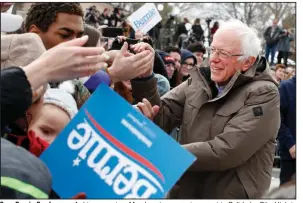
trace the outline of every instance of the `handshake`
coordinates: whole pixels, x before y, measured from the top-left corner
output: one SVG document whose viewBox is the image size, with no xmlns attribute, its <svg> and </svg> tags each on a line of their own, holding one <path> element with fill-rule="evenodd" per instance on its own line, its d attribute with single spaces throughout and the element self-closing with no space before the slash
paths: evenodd
<svg viewBox="0 0 303 203">
<path fill-rule="evenodd" d="M 116 37 L 112 44 L 110 51 L 111 50 L 120 50 L 125 42 L 129 45 L 129 49 L 128 49 L 131 53 L 136 54 L 130 47 L 130 46 L 143 42 L 143 43 L 147 43 L 151 47 L 153 47 L 153 43 L 152 39 L 148 36 L 142 37 L 141 39 L 137 39 L 127 38 L 123 36 L 119 36 L 117 37 Z"/>
<path fill-rule="evenodd" d="M 48 50 L 37 59 L 37 60 L 23 68 L 31 84 L 33 91 L 50 82 L 59 82 L 76 78 L 79 78 L 91 75 L 102 69 L 105 69 L 109 75 L 112 83 L 128 80 L 140 77 L 147 77 L 153 74 L 153 68 L 155 51 L 150 45 L 144 42 L 140 42 L 133 45 L 129 46 L 127 42 L 124 42 L 120 50 L 113 50 L 106 52 L 102 47 L 81 47 L 88 41 L 88 36 L 84 36 L 84 37 L 76 39 L 63 43 Z M 130 53 L 129 49 L 130 49 L 137 54 Z"/>
<path fill-rule="evenodd" d="M 109 75 L 114 78 L 115 82 L 128 80 L 133 79 L 139 77 L 147 77 L 153 74 L 153 68 L 155 51 L 149 43 L 144 42 L 140 40 L 135 40 L 122 37 L 117 37 L 113 43 L 111 50 L 107 52 L 113 60 L 112 64 L 108 70 Z"/>
</svg>

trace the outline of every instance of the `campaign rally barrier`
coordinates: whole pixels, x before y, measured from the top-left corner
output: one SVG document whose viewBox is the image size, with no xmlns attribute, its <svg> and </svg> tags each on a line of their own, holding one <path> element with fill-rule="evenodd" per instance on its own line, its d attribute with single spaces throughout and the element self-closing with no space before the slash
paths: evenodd
<svg viewBox="0 0 303 203">
<path fill-rule="evenodd" d="M 151 29 L 158 23 L 162 20 L 162 18 L 157 9 L 154 3 L 146 3 L 131 15 L 127 18 L 130 23 L 132 27 L 135 31 L 139 31 L 145 34 Z"/>
<path fill-rule="evenodd" d="M 81 192 L 85 192 L 88 198 L 114 198 L 118 199 L 125 198 L 163 198 L 181 176 L 196 159 L 192 154 L 187 151 L 168 135 L 159 128 L 151 121 L 135 109 L 111 89 L 102 83 L 95 92 L 83 106 L 74 118 L 49 147 L 40 157 L 46 164 L 50 170 L 53 180 L 53 190 L 62 198 L 70 198 Z"/>
</svg>

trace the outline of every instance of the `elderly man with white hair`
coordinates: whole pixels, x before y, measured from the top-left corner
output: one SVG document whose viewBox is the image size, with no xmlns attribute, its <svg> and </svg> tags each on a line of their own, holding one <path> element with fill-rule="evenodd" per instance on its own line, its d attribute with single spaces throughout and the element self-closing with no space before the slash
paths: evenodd
<svg viewBox="0 0 303 203">
<path fill-rule="evenodd" d="M 146 97 L 139 106 L 143 114 L 153 119 L 155 123 L 168 133 L 177 126 L 181 125 L 181 135 L 178 141 L 181 145 L 197 157 L 195 162 L 181 178 L 170 192 L 168 198 L 221 199 L 232 199 L 259 198 L 269 189 L 275 148 L 275 140 L 280 125 L 279 96 L 277 84 L 270 75 L 270 70 L 265 58 L 259 55 L 260 51 L 260 40 L 255 32 L 241 21 L 231 20 L 222 24 L 214 36 L 210 49 L 209 67 L 195 67 L 190 70 L 190 78 L 166 94 L 160 99 L 156 90 L 156 80 L 151 76 L 149 80 L 145 78 L 132 81 L 134 99 L 139 101 Z"/>
</svg>

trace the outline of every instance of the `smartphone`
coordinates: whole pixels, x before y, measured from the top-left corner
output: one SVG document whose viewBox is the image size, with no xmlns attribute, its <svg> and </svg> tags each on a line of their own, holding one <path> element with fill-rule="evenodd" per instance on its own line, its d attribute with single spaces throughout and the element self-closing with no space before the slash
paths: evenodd
<svg viewBox="0 0 303 203">
<path fill-rule="evenodd" d="M 111 48 L 111 50 L 120 50 L 123 45 L 124 41 L 124 40 L 119 42 L 117 39 L 116 39 L 112 45 Z M 139 42 L 139 40 L 128 38 L 127 37 L 125 41 L 128 43 L 128 50 L 132 53 L 133 53 L 131 49 L 130 50 L 130 45 L 131 45 L 135 44 Z"/>
<path fill-rule="evenodd" d="M 106 27 L 108 28 L 103 28 L 102 31 L 102 36 L 105 37 L 112 38 L 116 38 L 118 36 L 122 36 L 123 34 L 123 30 L 122 28 L 110 27 Z"/>
<path fill-rule="evenodd" d="M 138 43 L 140 41 L 136 39 L 127 38 L 126 41 L 128 44 L 129 45 L 133 45 Z"/>
</svg>

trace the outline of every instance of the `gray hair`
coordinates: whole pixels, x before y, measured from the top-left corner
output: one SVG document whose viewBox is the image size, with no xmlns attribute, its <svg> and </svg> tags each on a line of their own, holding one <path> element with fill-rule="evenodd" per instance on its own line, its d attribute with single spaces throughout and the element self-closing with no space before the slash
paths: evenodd
<svg viewBox="0 0 303 203">
<path fill-rule="evenodd" d="M 239 56 L 239 60 L 244 60 L 251 56 L 257 58 L 261 50 L 261 41 L 257 35 L 257 31 L 254 29 L 249 27 L 245 24 L 239 20 L 231 19 L 221 24 L 218 30 L 218 31 L 229 30 L 234 32 L 237 37 L 241 40 L 241 48 L 244 56 L 240 57 Z"/>
</svg>

